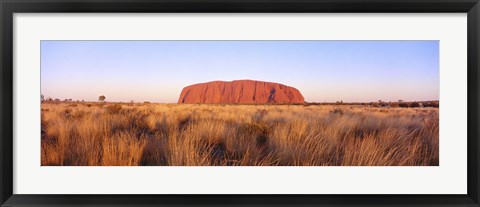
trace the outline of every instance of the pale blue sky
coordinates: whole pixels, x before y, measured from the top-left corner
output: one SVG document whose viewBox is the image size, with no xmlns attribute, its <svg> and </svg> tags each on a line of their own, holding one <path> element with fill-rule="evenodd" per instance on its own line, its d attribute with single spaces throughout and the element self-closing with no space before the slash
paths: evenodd
<svg viewBox="0 0 480 207">
<path fill-rule="evenodd" d="M 226 81 L 248 79 L 282 83 L 299 89 L 307 102 L 333 102 L 341 100 L 345 102 L 396 101 L 400 99 L 408 101 L 439 100 L 439 41 L 433 41 L 41 41 L 41 92 L 47 97 L 78 100 L 95 101 L 101 95 L 105 95 L 108 101 L 147 101 L 163 103 L 176 103 L 183 87 L 196 83 L 218 80 Z"/>
</svg>

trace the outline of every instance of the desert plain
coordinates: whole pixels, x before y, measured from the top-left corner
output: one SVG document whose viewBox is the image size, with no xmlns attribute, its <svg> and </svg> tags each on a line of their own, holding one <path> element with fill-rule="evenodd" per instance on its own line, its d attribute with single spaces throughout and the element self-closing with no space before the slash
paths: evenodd
<svg viewBox="0 0 480 207">
<path fill-rule="evenodd" d="M 339 104 L 255 105 L 215 104 L 174 104 L 44 101 L 41 105 L 41 166 L 435 166 L 439 165 L 439 112 L 437 107 L 413 107 L 383 106 L 369 104 L 357 105 Z"/>
</svg>

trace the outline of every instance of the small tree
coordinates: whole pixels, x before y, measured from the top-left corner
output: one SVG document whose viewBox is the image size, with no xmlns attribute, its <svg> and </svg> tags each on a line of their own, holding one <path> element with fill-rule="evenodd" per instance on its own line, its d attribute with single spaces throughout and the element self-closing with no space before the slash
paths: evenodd
<svg viewBox="0 0 480 207">
<path fill-rule="evenodd" d="M 399 103 L 393 102 L 389 105 L 392 107 L 399 107 Z"/>
<path fill-rule="evenodd" d="M 41 95 L 41 101 L 44 101 L 45 99 L 44 95 L 42 93 Z"/>
<path fill-rule="evenodd" d="M 410 107 L 410 104 L 405 102 L 400 102 L 399 105 L 399 107 L 406 108 Z"/>
<path fill-rule="evenodd" d="M 99 96 L 98 100 L 101 102 L 104 102 L 106 98 L 104 95 L 100 95 L 102 96 Z"/>
<path fill-rule="evenodd" d="M 410 107 L 420 107 L 421 106 L 420 103 L 416 102 L 414 102 L 410 104 Z"/>
</svg>

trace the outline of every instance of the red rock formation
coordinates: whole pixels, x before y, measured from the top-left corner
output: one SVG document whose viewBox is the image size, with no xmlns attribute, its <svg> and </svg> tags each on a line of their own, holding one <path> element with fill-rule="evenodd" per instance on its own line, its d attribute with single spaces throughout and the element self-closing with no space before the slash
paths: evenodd
<svg viewBox="0 0 480 207">
<path fill-rule="evenodd" d="M 191 85 L 183 88 L 179 98 L 178 103 L 192 104 L 193 103 L 210 103 L 233 104 L 263 104 L 270 103 L 268 104 L 289 103 L 304 103 L 304 99 L 301 93 L 295 88 L 276 83 L 250 80 L 238 80 L 229 82 L 221 81 L 216 81 Z"/>
</svg>

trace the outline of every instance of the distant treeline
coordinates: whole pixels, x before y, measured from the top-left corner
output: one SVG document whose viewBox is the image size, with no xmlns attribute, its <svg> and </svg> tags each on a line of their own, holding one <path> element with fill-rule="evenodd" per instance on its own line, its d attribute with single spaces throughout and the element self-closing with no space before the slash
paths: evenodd
<svg viewBox="0 0 480 207">
<path fill-rule="evenodd" d="M 439 108 L 439 100 L 433 101 L 420 101 L 408 102 L 400 100 L 397 102 L 385 102 L 380 100 L 376 102 L 345 102 L 341 101 L 333 102 L 316 102 L 294 103 L 278 103 L 256 104 L 208 104 L 211 105 L 301 105 L 305 106 L 318 105 L 355 105 L 359 106 L 380 107 L 390 107 L 394 108 L 396 107 L 407 108 L 428 107 L 432 107 Z M 98 103 L 98 102 L 87 101 L 81 100 L 77 100 L 75 101 L 71 99 L 67 99 L 61 100 L 57 98 L 47 98 L 45 99 L 42 95 L 42 102 L 64 103 L 79 102 L 94 103 Z M 110 102 L 108 103 L 125 104 L 150 104 L 150 101 L 138 102 L 131 101 L 129 102 Z M 99 101 L 99 103 L 105 103 L 105 99 L 104 98 Z M 198 103 L 194 105 L 201 105 Z"/>
<path fill-rule="evenodd" d="M 315 102 L 307 102 L 303 105 L 359 105 L 375 107 L 399 107 L 406 108 L 427 107 L 433 107 L 438 108 L 439 106 L 439 101 L 423 101 L 407 102 L 403 101 L 393 102 L 385 102 L 381 101 L 375 102 L 346 102 L 340 101 L 338 102 L 321 102 L 323 103 Z"/>
</svg>

